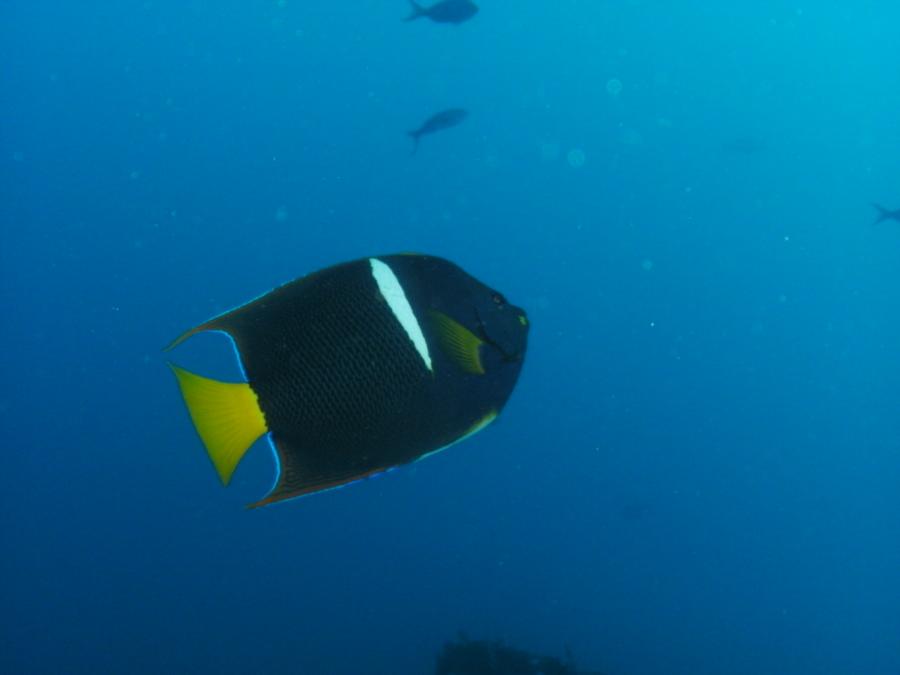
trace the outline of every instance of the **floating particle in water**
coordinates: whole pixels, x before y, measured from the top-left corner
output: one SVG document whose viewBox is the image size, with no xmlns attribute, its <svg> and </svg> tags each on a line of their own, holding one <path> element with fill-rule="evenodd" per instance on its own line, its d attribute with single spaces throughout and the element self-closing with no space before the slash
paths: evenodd
<svg viewBox="0 0 900 675">
<path fill-rule="evenodd" d="M 623 87 L 622 82 L 616 78 L 612 78 L 607 81 L 606 85 L 606 89 L 609 95 L 615 98 L 619 96 L 622 91 Z"/>
<path fill-rule="evenodd" d="M 276 209 L 275 218 L 276 222 L 285 222 L 288 218 L 288 212 L 285 206 L 281 206 Z"/>
<path fill-rule="evenodd" d="M 141 177 L 141 172 L 138 170 L 132 170 L 129 174 L 129 178 L 132 180 L 137 180 Z"/>
<path fill-rule="evenodd" d="M 558 159 L 560 155 L 560 147 L 558 143 L 552 142 L 545 142 L 540 145 L 541 158 L 546 161 L 554 161 Z"/>
<path fill-rule="evenodd" d="M 651 259 L 646 259 L 642 261 L 641 266 L 643 270 L 648 272 L 652 270 L 654 267 L 654 263 Z"/>
<path fill-rule="evenodd" d="M 571 149 L 567 154 L 567 163 L 573 168 L 579 168 L 583 167 L 586 161 L 586 156 L 584 151 L 576 148 L 577 149 Z"/>
</svg>

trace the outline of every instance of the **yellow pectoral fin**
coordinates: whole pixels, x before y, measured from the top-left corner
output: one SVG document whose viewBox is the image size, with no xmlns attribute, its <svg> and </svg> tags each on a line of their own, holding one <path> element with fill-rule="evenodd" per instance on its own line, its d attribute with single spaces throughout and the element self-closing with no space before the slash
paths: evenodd
<svg viewBox="0 0 900 675">
<path fill-rule="evenodd" d="M 450 317 L 438 311 L 430 311 L 429 315 L 434 329 L 438 337 L 442 350 L 466 373 L 484 375 L 485 371 L 481 361 L 480 348 L 483 343 L 480 339 L 465 327 Z"/>
<path fill-rule="evenodd" d="M 224 485 L 228 484 L 236 467 L 250 446 L 268 430 L 265 418 L 260 408 L 256 394 L 248 383 L 226 383 L 196 375 L 169 363 L 176 376 L 193 422 Z"/>
</svg>

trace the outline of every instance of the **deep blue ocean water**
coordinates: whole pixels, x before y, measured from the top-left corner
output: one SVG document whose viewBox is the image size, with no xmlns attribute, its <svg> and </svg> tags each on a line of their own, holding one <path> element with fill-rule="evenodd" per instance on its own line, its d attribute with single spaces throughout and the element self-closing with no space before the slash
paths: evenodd
<svg viewBox="0 0 900 675">
<path fill-rule="evenodd" d="M 900 5 L 879 1 L 484 0 L 475 19 L 458 27 L 402 21 L 409 8 L 403 0 L 36 3 L 9 0 L 0 7 L 0 280 L 3 464 L 0 474 L 0 671 L 7 673 L 427 675 L 441 646 L 460 631 L 546 654 L 573 653 L 580 666 L 613 675 L 900 674 L 900 221 L 875 224 L 871 201 L 900 209 Z M 166 359 L 211 377 L 239 377 L 231 347 L 221 335 L 198 336 L 169 355 L 161 349 L 183 330 L 297 276 L 354 257 L 410 250 L 449 257 L 527 309 L 533 324 L 524 374 L 501 419 L 484 433 L 434 458 L 355 485 L 256 511 L 242 508 L 268 491 L 275 471 L 270 450 L 260 441 L 223 490 L 188 417 Z M 423 139 L 415 157 L 405 132 L 439 109 L 467 108 L 463 125 Z"/>
</svg>

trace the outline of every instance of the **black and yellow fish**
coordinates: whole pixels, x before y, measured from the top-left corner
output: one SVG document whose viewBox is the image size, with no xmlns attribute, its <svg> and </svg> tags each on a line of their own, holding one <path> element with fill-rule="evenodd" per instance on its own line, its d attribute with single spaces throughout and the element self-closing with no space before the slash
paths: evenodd
<svg viewBox="0 0 900 675">
<path fill-rule="evenodd" d="M 528 329 L 526 313 L 446 259 L 422 255 L 387 255 L 339 264 L 286 284 L 249 303 L 191 329 L 173 342 L 170 349 L 201 330 L 223 331 L 233 338 L 247 383 L 225 383 L 202 377 L 172 365 L 196 428 L 223 483 L 227 485 L 240 459 L 260 436 L 268 434 L 278 460 L 278 476 L 272 491 L 253 507 L 339 486 L 427 456 L 478 432 L 496 418 L 512 392 L 524 360 Z"/>
</svg>

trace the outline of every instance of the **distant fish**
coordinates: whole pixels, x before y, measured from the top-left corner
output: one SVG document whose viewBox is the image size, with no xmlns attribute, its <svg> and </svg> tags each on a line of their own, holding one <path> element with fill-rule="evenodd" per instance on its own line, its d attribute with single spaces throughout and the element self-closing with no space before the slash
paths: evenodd
<svg viewBox="0 0 900 675">
<path fill-rule="evenodd" d="M 442 111 L 433 115 L 424 122 L 418 129 L 407 132 L 414 142 L 414 146 L 412 154 L 415 154 L 418 148 L 420 137 L 450 128 L 459 125 L 468 115 L 467 110 L 454 108 Z"/>
<path fill-rule="evenodd" d="M 460 24 L 472 18 L 478 13 L 479 9 L 471 0 L 442 0 L 428 7 L 424 7 L 414 0 L 410 0 L 411 8 L 411 13 L 404 21 L 412 21 L 423 17 L 437 23 Z"/>
<path fill-rule="evenodd" d="M 892 210 L 887 209 L 880 205 L 873 203 L 872 205 L 878 212 L 878 216 L 874 224 L 877 224 L 889 220 L 900 222 L 900 209 Z"/>
</svg>

